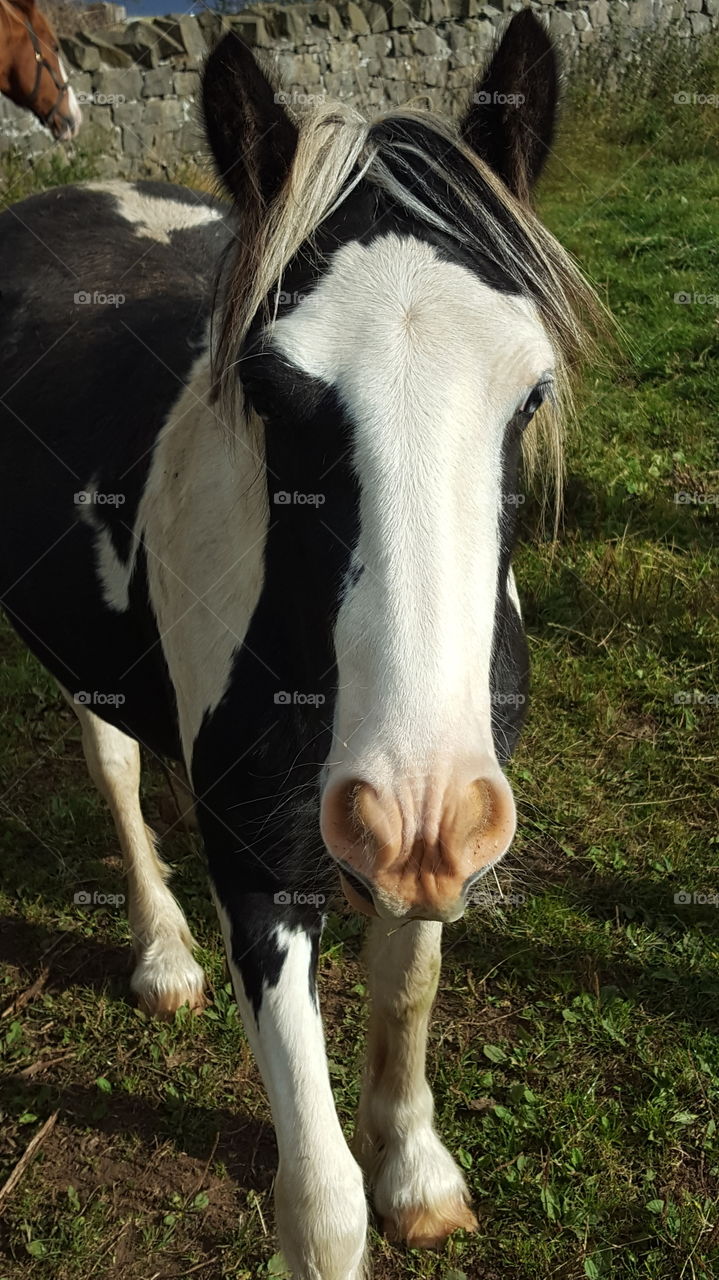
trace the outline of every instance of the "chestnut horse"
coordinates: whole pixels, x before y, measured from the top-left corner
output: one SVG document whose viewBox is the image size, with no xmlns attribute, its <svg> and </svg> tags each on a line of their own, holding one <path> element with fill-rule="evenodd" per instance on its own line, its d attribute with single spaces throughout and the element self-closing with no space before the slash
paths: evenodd
<svg viewBox="0 0 719 1280">
<path fill-rule="evenodd" d="M 48 20 L 38 9 L 34 0 L 0 0 L 0 91 L 20 107 L 29 108 L 58 140 L 68 140 L 77 134 L 82 117 L 75 95 L 67 80 L 56 37 Z"/>
</svg>

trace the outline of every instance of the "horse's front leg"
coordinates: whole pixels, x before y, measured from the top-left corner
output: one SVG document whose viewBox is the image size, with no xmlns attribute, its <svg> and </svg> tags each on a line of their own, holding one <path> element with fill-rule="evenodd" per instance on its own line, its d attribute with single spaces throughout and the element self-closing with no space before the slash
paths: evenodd
<svg viewBox="0 0 719 1280">
<path fill-rule="evenodd" d="M 386 1234 L 416 1247 L 436 1245 L 457 1228 L 475 1230 L 477 1223 L 468 1203 L 469 1195 L 463 1176 L 433 1128 L 433 1098 L 424 1074 L 429 1018 L 438 983 L 441 963 L 441 923 L 414 921 L 401 925 L 379 920 L 371 923 L 367 948 L 371 1005 L 366 1065 L 354 1147 L 367 1177 Z"/>
<path fill-rule="evenodd" d="M 277 905 L 270 894 L 235 895 L 231 904 L 218 906 L 236 998 L 269 1095 L 277 1139 L 279 1164 L 275 1187 L 276 1221 L 281 1248 L 296 1280 L 360 1280 L 364 1277 L 367 1212 L 362 1174 L 343 1137 L 332 1095 L 316 987 L 316 966 L 322 919 L 312 913 Z"/>
</svg>

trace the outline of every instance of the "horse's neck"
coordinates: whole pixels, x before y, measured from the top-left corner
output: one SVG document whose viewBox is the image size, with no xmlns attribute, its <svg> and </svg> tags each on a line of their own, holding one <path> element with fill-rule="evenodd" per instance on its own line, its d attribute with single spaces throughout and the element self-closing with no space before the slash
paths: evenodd
<svg viewBox="0 0 719 1280">
<path fill-rule="evenodd" d="M 244 428 L 228 443 L 228 433 L 211 401 L 209 359 L 205 355 L 197 364 L 188 383 L 158 439 L 147 484 L 138 515 L 139 531 L 146 545 L 149 592 L 174 685 L 182 700 L 179 710 L 184 744 L 192 743 L 205 710 L 215 706 L 224 692 L 233 653 L 243 641 L 261 591 L 268 511 L 262 443 L 245 436 Z"/>
<path fill-rule="evenodd" d="M 17 26 L 17 16 L 7 4 L 6 0 L 0 0 L 0 92 L 7 95 L 10 90 L 10 73 L 14 64 L 17 44 L 20 32 Z"/>
</svg>

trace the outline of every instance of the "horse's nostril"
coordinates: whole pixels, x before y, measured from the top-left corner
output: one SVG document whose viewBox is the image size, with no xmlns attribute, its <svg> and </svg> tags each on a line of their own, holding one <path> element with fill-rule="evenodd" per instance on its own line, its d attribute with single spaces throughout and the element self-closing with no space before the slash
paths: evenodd
<svg viewBox="0 0 719 1280">
<path fill-rule="evenodd" d="M 382 826 L 382 809 L 376 793 L 368 783 L 356 778 L 350 778 L 339 785 L 328 789 L 323 799 L 321 824 L 323 837 L 336 858 L 342 862 L 350 851 L 354 851 L 358 843 L 366 842 L 371 838 L 374 845 L 382 833 L 378 828 Z M 371 865 L 368 861 L 368 872 Z"/>
</svg>

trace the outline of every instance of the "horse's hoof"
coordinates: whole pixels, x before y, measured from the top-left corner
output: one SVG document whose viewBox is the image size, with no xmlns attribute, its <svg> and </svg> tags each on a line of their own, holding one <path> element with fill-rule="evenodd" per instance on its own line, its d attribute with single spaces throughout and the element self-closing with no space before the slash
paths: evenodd
<svg viewBox="0 0 719 1280">
<path fill-rule="evenodd" d="M 187 1006 L 193 1014 L 199 1014 L 203 1012 L 208 1003 L 203 991 L 198 993 L 167 992 L 159 993 L 148 997 L 137 995 L 138 1008 L 150 1016 L 163 1020 L 171 1020 L 179 1009 Z"/>
<path fill-rule="evenodd" d="M 203 971 L 183 945 L 181 947 L 163 951 L 154 948 L 140 960 L 132 975 L 131 987 L 140 1009 L 148 1015 L 162 1019 L 171 1019 L 180 1008 L 186 1006 L 194 1013 L 201 1013 L 208 1003 L 205 994 L 205 976 Z"/>
<path fill-rule="evenodd" d="M 432 1248 L 440 1246 L 454 1231 L 460 1229 L 470 1232 L 476 1231 L 478 1224 L 474 1213 L 463 1199 L 454 1198 L 432 1207 L 421 1206 L 407 1208 L 390 1217 L 383 1220 L 384 1233 L 391 1241 L 401 1241 L 413 1248 Z"/>
</svg>

